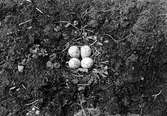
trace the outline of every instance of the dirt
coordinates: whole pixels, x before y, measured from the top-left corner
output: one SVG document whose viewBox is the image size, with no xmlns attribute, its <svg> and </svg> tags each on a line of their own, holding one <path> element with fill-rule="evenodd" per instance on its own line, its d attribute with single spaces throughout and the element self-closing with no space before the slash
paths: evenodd
<svg viewBox="0 0 167 116">
<path fill-rule="evenodd" d="M 166 36 L 167 30 L 167 22 L 166 18 L 167 4 L 166 0 L 39 0 L 2 0 L 0 3 L 0 90 L 0 116 L 167 116 L 167 93 L 166 89 L 167 75 L 167 40 Z M 92 50 L 91 58 L 95 61 L 93 67 L 87 70 L 81 68 L 73 70 L 68 67 L 68 62 L 70 58 L 68 54 L 68 48 L 73 45 L 81 46 L 86 44 L 90 46 Z"/>
</svg>

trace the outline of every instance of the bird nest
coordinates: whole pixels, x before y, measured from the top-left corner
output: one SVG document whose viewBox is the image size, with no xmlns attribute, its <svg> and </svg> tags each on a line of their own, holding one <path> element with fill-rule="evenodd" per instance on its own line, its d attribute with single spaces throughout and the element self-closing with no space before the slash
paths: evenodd
<svg viewBox="0 0 167 116">
<path fill-rule="evenodd" d="M 103 44 L 108 44 L 109 42 L 109 40 L 104 40 L 104 37 L 100 36 L 100 34 L 94 34 L 88 30 L 84 30 L 84 28 L 80 34 L 82 36 L 72 39 L 65 44 L 65 49 L 62 51 L 66 53 L 67 57 L 68 60 L 70 59 L 67 52 L 69 47 L 73 45 L 81 46 L 85 45 L 89 45 L 91 47 L 92 51 L 92 53 L 90 57 L 93 59 L 94 63 L 94 65 L 89 69 L 80 68 L 76 69 L 70 69 L 70 67 L 68 65 L 68 61 L 66 62 L 66 66 L 68 71 L 66 71 L 68 72 L 63 74 L 65 74 L 64 76 L 69 78 L 67 79 L 71 81 L 75 84 L 82 85 L 89 85 L 93 83 L 97 83 L 100 82 L 101 79 L 106 79 L 108 75 L 108 69 L 109 59 L 107 53 L 106 49 L 105 51 L 105 45 Z M 67 75 L 69 76 L 66 76 Z"/>
</svg>

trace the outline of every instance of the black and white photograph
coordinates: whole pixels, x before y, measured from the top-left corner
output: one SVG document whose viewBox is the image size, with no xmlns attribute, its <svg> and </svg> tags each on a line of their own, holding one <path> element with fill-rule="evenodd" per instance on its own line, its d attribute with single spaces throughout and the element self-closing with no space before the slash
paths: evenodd
<svg viewBox="0 0 167 116">
<path fill-rule="evenodd" d="M 167 116 L 167 0 L 0 0 L 0 116 Z"/>
</svg>

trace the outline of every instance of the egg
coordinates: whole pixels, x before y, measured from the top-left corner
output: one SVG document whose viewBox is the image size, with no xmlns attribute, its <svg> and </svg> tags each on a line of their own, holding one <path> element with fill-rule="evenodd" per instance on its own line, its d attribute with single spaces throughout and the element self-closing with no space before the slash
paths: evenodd
<svg viewBox="0 0 167 116">
<path fill-rule="evenodd" d="M 80 67 L 81 63 L 79 59 L 75 58 L 71 58 L 68 63 L 70 68 L 75 69 Z"/>
<path fill-rule="evenodd" d="M 84 58 L 83 58 L 81 62 L 81 65 L 82 67 L 87 69 L 92 67 L 93 65 L 93 59 L 88 57 Z"/>
<path fill-rule="evenodd" d="M 68 53 L 71 57 L 75 58 L 79 58 L 80 56 L 80 51 L 79 47 L 75 46 L 71 46 L 68 50 Z"/>
<path fill-rule="evenodd" d="M 81 47 L 81 56 L 82 58 L 89 57 L 91 54 L 91 48 L 87 45 L 85 45 Z"/>
</svg>

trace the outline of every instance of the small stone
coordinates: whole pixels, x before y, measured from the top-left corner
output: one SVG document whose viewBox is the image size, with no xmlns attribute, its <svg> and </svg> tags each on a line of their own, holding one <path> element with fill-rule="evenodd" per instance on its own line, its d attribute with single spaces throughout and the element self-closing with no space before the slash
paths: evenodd
<svg viewBox="0 0 167 116">
<path fill-rule="evenodd" d="M 105 40 L 104 43 L 107 43 L 105 44 L 109 43 L 109 40 Z"/>
<path fill-rule="evenodd" d="M 92 27 L 97 27 L 98 26 L 98 22 L 95 20 L 90 20 L 87 25 L 91 26 Z"/>
<path fill-rule="evenodd" d="M 69 38 L 68 34 L 64 33 L 62 35 L 65 40 L 68 40 Z"/>
<path fill-rule="evenodd" d="M 22 65 L 18 65 L 18 70 L 19 72 L 23 72 L 24 66 Z"/>
<path fill-rule="evenodd" d="M 55 62 L 53 65 L 54 68 L 60 68 L 60 63 Z"/>
<path fill-rule="evenodd" d="M 52 61 L 56 59 L 57 55 L 58 54 L 54 53 L 53 54 L 48 57 L 50 57 L 50 61 Z"/>
<path fill-rule="evenodd" d="M 78 25 L 78 21 L 75 20 L 73 23 L 75 27 L 76 26 Z"/>
<path fill-rule="evenodd" d="M 30 53 L 36 54 L 37 53 L 39 49 L 37 48 L 33 49 L 30 49 Z"/>
<path fill-rule="evenodd" d="M 78 91 L 81 91 L 85 89 L 86 88 L 82 86 L 78 88 Z"/>
<path fill-rule="evenodd" d="M 99 42 L 95 43 L 100 46 L 103 46 L 103 43 Z"/>
<path fill-rule="evenodd" d="M 30 0 L 25 0 L 28 2 L 33 2 Z"/>
<path fill-rule="evenodd" d="M 84 32 L 82 33 L 83 37 L 87 37 L 88 33 L 86 32 Z"/>
<path fill-rule="evenodd" d="M 49 68 L 53 68 L 53 63 L 50 61 L 49 60 L 46 64 L 47 67 Z"/>
<path fill-rule="evenodd" d="M 54 28 L 54 32 L 55 30 L 57 32 L 61 30 L 61 27 L 59 26 L 57 26 Z"/>
<path fill-rule="evenodd" d="M 71 81 L 75 84 L 78 84 L 78 79 L 74 79 Z"/>
<path fill-rule="evenodd" d="M 88 69 L 82 68 L 78 68 L 78 71 L 85 72 L 87 73 L 88 71 Z"/>
<path fill-rule="evenodd" d="M 35 112 L 36 115 L 39 115 L 40 113 L 39 109 L 38 111 L 37 109 Z"/>
<path fill-rule="evenodd" d="M 142 82 L 144 79 L 144 77 L 141 77 Z"/>
<path fill-rule="evenodd" d="M 35 107 L 34 108 L 33 106 L 32 111 L 35 111 Z"/>
<path fill-rule="evenodd" d="M 31 114 L 28 112 L 27 111 L 26 116 L 29 116 Z"/>
<path fill-rule="evenodd" d="M 38 55 L 37 54 L 33 54 L 32 57 L 33 58 L 37 59 L 38 57 Z"/>
</svg>

